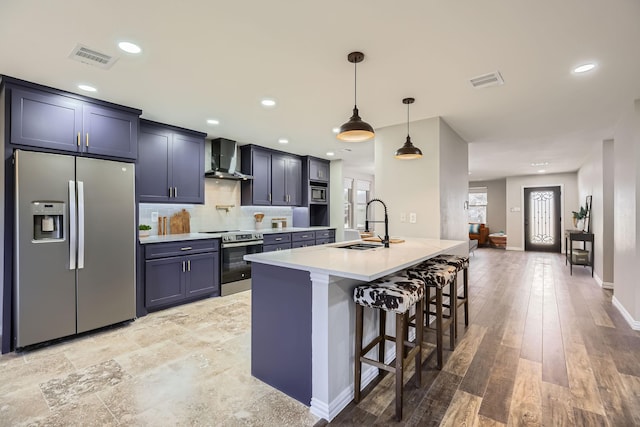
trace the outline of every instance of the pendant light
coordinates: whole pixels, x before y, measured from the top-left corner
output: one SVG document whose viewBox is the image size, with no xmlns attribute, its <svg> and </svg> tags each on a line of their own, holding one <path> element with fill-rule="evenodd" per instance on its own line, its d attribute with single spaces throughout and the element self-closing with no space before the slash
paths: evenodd
<svg viewBox="0 0 640 427">
<path fill-rule="evenodd" d="M 422 154 L 421 150 L 413 145 L 409 133 L 409 105 L 415 102 L 415 98 L 403 98 L 402 102 L 407 105 L 407 137 L 405 142 L 403 146 L 396 151 L 395 157 L 399 159 L 405 160 L 421 158 Z"/>
<path fill-rule="evenodd" d="M 357 88 L 357 77 L 356 64 L 363 61 L 364 57 L 364 54 L 360 52 L 351 52 L 348 56 L 348 61 L 354 64 L 354 105 L 353 114 L 349 121 L 342 125 L 339 130 L 337 137 L 339 140 L 347 142 L 359 142 L 366 141 L 374 137 L 374 131 L 371 125 L 365 122 L 360 118 L 356 100 Z"/>
</svg>

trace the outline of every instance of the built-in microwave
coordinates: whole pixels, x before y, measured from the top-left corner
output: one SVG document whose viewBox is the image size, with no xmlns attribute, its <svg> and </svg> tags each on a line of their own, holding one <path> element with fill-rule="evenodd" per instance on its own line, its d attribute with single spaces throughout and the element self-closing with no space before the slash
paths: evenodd
<svg viewBox="0 0 640 427">
<path fill-rule="evenodd" d="M 310 186 L 310 202 L 313 203 L 326 203 L 327 201 L 327 188 L 322 186 Z"/>
</svg>

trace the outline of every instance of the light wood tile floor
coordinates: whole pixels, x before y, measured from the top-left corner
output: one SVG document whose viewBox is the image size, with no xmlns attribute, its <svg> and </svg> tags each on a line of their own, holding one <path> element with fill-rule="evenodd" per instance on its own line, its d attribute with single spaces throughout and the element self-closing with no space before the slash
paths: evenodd
<svg viewBox="0 0 640 427">
<path fill-rule="evenodd" d="M 612 292 L 599 288 L 588 268 L 576 267 L 571 277 L 560 254 L 530 253 L 480 248 L 470 258 L 470 324 L 467 329 L 460 318 L 457 350 L 445 352 L 446 363 L 441 372 L 436 369 L 434 359 L 423 364 L 423 388 L 415 389 L 411 369 L 405 378 L 404 416 L 401 423 L 394 422 L 394 389 L 392 375 L 381 376 L 368 387 L 359 405 L 351 404 L 328 425 L 481 426 L 636 426 L 640 425 L 640 333 L 632 330 L 611 302 Z M 323 419 L 316 426 L 326 425 Z"/>
</svg>

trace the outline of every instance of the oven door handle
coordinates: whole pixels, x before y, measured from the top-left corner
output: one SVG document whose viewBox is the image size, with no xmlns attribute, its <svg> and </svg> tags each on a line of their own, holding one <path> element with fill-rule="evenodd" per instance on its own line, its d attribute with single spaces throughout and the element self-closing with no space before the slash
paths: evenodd
<svg viewBox="0 0 640 427">
<path fill-rule="evenodd" d="M 262 245 L 264 241 L 251 241 L 247 242 L 229 243 L 226 243 L 222 245 L 222 249 L 229 248 L 242 247 L 249 246 Z"/>
</svg>

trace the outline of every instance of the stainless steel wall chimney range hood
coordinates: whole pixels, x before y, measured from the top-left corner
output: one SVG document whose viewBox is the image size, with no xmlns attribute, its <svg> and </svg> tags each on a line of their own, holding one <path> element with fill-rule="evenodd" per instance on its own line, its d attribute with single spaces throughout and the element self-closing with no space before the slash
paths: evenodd
<svg viewBox="0 0 640 427">
<path fill-rule="evenodd" d="M 237 164 L 237 142 L 223 138 L 218 138 L 211 141 L 211 169 L 205 172 L 205 177 L 218 179 L 239 180 L 244 180 L 253 179 L 253 176 L 243 174 L 236 170 Z"/>
</svg>

